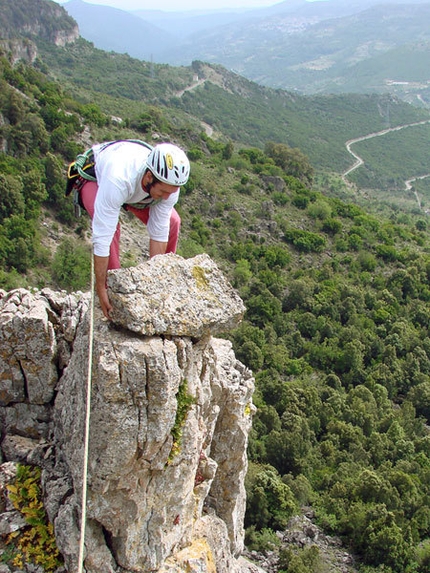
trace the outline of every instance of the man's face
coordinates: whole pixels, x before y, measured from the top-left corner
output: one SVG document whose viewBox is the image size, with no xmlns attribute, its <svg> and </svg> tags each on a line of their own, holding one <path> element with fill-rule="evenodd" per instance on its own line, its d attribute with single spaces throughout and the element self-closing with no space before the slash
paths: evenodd
<svg viewBox="0 0 430 573">
<path fill-rule="evenodd" d="M 161 199 L 164 200 L 168 199 L 170 195 L 178 191 L 179 187 L 175 186 L 162 182 L 154 182 L 154 177 L 148 169 L 143 178 L 141 183 L 143 190 L 150 194 L 153 199 L 157 200 Z"/>
<path fill-rule="evenodd" d="M 153 199 L 160 199 L 164 200 L 168 199 L 170 195 L 178 191 L 179 188 L 176 186 L 170 185 L 163 182 L 157 182 L 152 185 L 150 189 L 150 194 Z"/>
</svg>

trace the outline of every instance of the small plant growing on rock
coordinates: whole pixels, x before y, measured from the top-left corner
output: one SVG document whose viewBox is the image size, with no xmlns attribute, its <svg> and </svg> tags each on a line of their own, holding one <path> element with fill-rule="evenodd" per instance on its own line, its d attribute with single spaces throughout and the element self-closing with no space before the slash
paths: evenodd
<svg viewBox="0 0 430 573">
<path fill-rule="evenodd" d="M 7 544 L 11 549 L 12 564 L 16 567 L 22 568 L 25 562 L 40 565 L 46 572 L 50 573 L 59 567 L 62 562 L 61 556 L 57 548 L 52 524 L 48 520 L 43 504 L 40 487 L 41 468 L 19 465 L 15 483 L 8 486 L 10 500 L 15 508 L 23 515 L 28 526 L 21 530 L 13 532 L 8 536 Z"/>
<path fill-rule="evenodd" d="M 176 395 L 177 403 L 177 407 L 175 423 L 171 431 L 173 439 L 173 443 L 169 458 L 169 462 L 178 454 L 180 450 L 183 426 L 190 408 L 195 402 L 195 398 L 188 393 L 188 385 L 187 380 L 184 379 L 180 386 Z"/>
</svg>

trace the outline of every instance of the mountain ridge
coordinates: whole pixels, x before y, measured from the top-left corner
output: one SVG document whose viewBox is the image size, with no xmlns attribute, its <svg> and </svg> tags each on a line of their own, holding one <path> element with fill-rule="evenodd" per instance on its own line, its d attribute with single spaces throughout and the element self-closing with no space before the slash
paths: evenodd
<svg viewBox="0 0 430 573">
<path fill-rule="evenodd" d="M 383 93 L 387 91 L 411 101 L 405 91 L 378 79 L 372 72 L 372 59 L 382 53 L 394 63 L 396 55 L 393 51 L 406 44 L 415 44 L 430 40 L 428 29 L 428 3 L 424 0 L 406 3 L 396 2 L 382 5 L 371 0 L 364 3 L 346 3 L 341 0 L 328 0 L 324 2 L 299 2 L 283 2 L 267 8 L 253 9 L 246 12 L 191 16 L 179 13 L 175 14 L 138 11 L 133 13 L 149 18 L 152 23 L 167 32 L 167 45 L 165 49 L 155 43 L 151 55 L 154 61 L 176 65 L 190 65 L 193 60 L 201 60 L 222 65 L 254 81 L 275 88 L 299 90 L 304 93 L 376 92 Z M 354 80 L 354 60 L 365 70 L 359 86 Z M 391 36 L 387 35 L 387 20 L 393 21 L 393 14 L 398 14 L 397 30 L 393 30 Z M 126 39 L 122 43 L 125 51 L 138 57 L 142 50 L 130 45 L 126 51 Z M 415 67 L 412 55 L 403 66 L 412 75 Z M 92 31 L 83 36 L 92 41 L 97 40 L 94 22 Z M 90 5 L 81 3 L 84 13 Z M 422 66 L 417 71 L 418 76 L 425 72 Z M 83 21 L 83 13 L 75 16 Z M 386 40 L 380 41 L 381 34 L 386 36 Z M 426 88 L 424 98 L 427 102 L 428 93 Z M 326 45 L 328 38 L 332 47 Z M 103 47 L 110 44 L 104 40 Z M 415 87 L 409 89 L 416 94 Z"/>
<path fill-rule="evenodd" d="M 101 6 L 87 3 L 82 0 L 71 0 L 63 5 L 66 10 L 78 23 L 81 36 L 93 42 L 98 48 L 108 51 L 114 51 L 120 53 L 128 53 L 134 57 L 148 61 L 152 60 L 153 45 L 156 45 L 162 36 L 164 45 L 174 46 L 174 37 L 152 23 L 147 23 L 129 12 L 119 9 L 106 6 Z M 118 32 L 123 29 L 123 33 Z"/>
</svg>

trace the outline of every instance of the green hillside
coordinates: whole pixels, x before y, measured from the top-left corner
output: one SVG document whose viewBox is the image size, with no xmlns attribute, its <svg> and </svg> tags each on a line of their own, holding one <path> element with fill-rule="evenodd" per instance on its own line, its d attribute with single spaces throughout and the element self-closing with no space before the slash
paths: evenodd
<svg viewBox="0 0 430 573">
<path fill-rule="evenodd" d="M 375 138 L 354 144 L 354 149 L 366 163 L 348 178 L 363 188 L 396 189 L 401 190 L 405 189 L 404 181 L 416 175 L 423 175 L 430 172 L 430 165 L 428 159 L 415 152 L 416 149 L 427 147 L 430 136 L 430 124 L 419 125 L 396 132 L 390 132 L 383 136 L 383 144 Z"/>
<path fill-rule="evenodd" d="M 390 126 L 427 119 L 427 113 L 412 106 L 377 96 L 344 95 L 311 98 L 263 88 L 218 67 L 195 63 L 192 69 L 156 66 L 96 50 L 82 40 L 63 49 L 39 42 L 40 55 L 33 65 L 11 62 L 7 52 L 0 59 L 0 263 L 0 286 L 5 289 L 21 286 L 88 289 L 90 266 L 88 217 L 74 218 L 71 201 L 64 197 L 65 167 L 78 151 L 95 141 L 136 136 L 152 142 L 169 138 L 185 147 L 191 160 L 191 178 L 181 195 L 179 210 L 183 223 L 179 253 L 187 258 L 206 251 L 221 267 L 245 301 L 247 311 L 242 326 L 229 335 L 239 359 L 254 371 L 256 413 L 249 446 L 248 503 L 246 521 L 248 547 L 260 550 L 276 547 L 280 540 L 273 532 L 285 529 L 291 516 L 310 506 L 324 532 L 339 535 L 347 547 L 356 554 L 359 573 L 428 573 L 430 560 L 430 440 L 428 425 L 430 418 L 430 242 L 428 218 L 412 198 L 394 202 L 382 187 L 361 188 L 356 171 L 356 187 L 345 185 L 339 174 L 353 161 L 344 148 L 345 141 Z M 359 152 L 366 155 L 366 183 L 391 186 L 390 173 L 399 180 L 425 168 L 425 129 L 410 128 L 364 142 Z M 295 545 L 279 551 L 279 573 L 318 573 L 329 570 L 322 553 Z M 180 95 L 182 90 L 195 84 L 194 75 L 207 81 Z M 52 253 L 46 241 L 54 231 L 57 238 Z M 205 133 L 202 120 L 214 128 L 212 136 Z M 123 262 L 135 264 L 131 255 Z"/>
<path fill-rule="evenodd" d="M 430 42 L 425 41 L 415 44 L 396 47 L 384 53 L 376 54 L 367 60 L 351 64 L 337 72 L 337 76 L 326 82 L 326 89 L 334 93 L 345 92 L 364 93 L 372 85 L 379 90 L 391 91 L 395 89 L 399 91 L 403 89 L 407 94 L 407 90 L 416 94 L 421 93 L 428 94 L 429 71 L 428 66 L 430 47 Z M 410 66 L 413 60 L 414 65 Z"/>
<path fill-rule="evenodd" d="M 56 78 L 80 100 L 98 102 L 115 115 L 147 113 L 148 105 L 160 105 L 170 109 L 168 114 L 195 123 L 196 119 L 209 124 L 216 132 L 240 145 L 249 145 L 263 148 L 267 140 L 278 141 L 303 150 L 317 169 L 341 172 L 351 164 L 351 158 L 344 147 L 347 140 L 390 127 L 416 122 L 430 117 L 429 111 L 412 106 L 390 95 L 342 94 L 338 95 L 308 96 L 262 87 L 220 66 L 194 62 L 192 67 L 175 68 L 170 66 L 141 62 L 130 57 L 96 50 L 82 39 L 65 50 L 42 42 L 38 42 L 44 61 L 48 64 L 51 75 Z M 422 148 L 415 151 L 426 161 L 426 151 Z M 195 76 L 201 80 L 195 89 L 183 90 L 195 85 Z M 111 98 L 122 98 L 130 101 L 118 103 Z M 91 74 L 88 74 L 88 59 L 91 59 Z"/>
</svg>

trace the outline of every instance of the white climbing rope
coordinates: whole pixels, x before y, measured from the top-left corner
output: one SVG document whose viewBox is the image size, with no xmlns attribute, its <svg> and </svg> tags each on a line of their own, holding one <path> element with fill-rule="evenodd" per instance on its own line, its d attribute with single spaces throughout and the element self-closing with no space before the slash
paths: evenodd
<svg viewBox="0 0 430 573">
<path fill-rule="evenodd" d="M 89 454 L 90 415 L 91 403 L 92 371 L 92 366 L 94 327 L 94 258 L 92 254 L 91 259 L 91 289 L 90 306 L 89 310 L 90 314 L 88 353 L 87 388 L 86 407 L 85 434 L 84 453 L 84 457 L 82 485 L 81 519 L 80 542 L 78 568 L 78 573 L 82 573 L 84 560 L 85 537 L 86 519 L 87 493 L 88 462 Z"/>
</svg>

